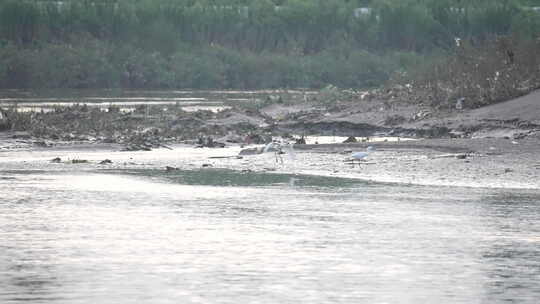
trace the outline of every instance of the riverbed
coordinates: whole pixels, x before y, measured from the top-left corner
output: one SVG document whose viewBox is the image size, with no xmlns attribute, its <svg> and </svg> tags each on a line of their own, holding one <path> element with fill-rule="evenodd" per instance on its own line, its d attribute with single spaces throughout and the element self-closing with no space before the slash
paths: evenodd
<svg viewBox="0 0 540 304">
<path fill-rule="evenodd" d="M 367 163 L 353 167 L 345 162 L 347 154 L 298 151 L 278 156 L 271 152 L 238 158 L 239 147 L 213 149 L 178 146 L 146 152 L 119 152 L 113 148 L 65 146 L 56 148 L 8 150 L 0 153 L 0 298 L 1 303 L 452 303 L 536 303 L 540 295 L 540 192 L 524 180 L 506 183 L 510 178 L 494 175 L 477 184 L 418 174 L 414 180 L 390 170 L 406 160 L 420 169 L 429 165 L 453 167 L 470 165 L 454 158 L 434 158 L 442 152 L 421 150 L 399 151 L 380 146 Z M 479 161 L 494 162 L 491 158 L 477 156 Z M 57 164 L 50 161 L 55 157 L 62 158 Z M 98 164 L 105 159 L 111 160 L 111 164 Z"/>
</svg>

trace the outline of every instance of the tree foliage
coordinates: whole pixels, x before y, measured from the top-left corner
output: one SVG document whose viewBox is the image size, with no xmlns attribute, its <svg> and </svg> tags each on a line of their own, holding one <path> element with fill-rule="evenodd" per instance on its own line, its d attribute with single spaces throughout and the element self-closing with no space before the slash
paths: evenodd
<svg viewBox="0 0 540 304">
<path fill-rule="evenodd" d="M 456 38 L 481 43 L 495 36 L 513 34 L 528 39 L 536 37 L 540 30 L 540 12 L 524 7 L 538 5 L 538 1 L 496 0 L 355 0 L 108 0 L 77 0 L 65 1 L 25 0 L 5 0 L 0 3 L 0 58 L 4 67 L 0 69 L 0 87 L 47 86 L 57 87 L 134 86 L 139 87 L 250 88 L 270 86 L 300 86 L 319 87 L 331 83 L 343 87 L 378 85 L 390 78 L 393 72 L 410 68 L 409 61 L 399 60 L 397 54 L 420 57 L 454 51 Z M 65 73 L 56 73 L 54 69 L 65 69 Z M 368 5 L 370 9 L 356 10 Z M 74 71 L 76 66 L 81 72 Z"/>
</svg>

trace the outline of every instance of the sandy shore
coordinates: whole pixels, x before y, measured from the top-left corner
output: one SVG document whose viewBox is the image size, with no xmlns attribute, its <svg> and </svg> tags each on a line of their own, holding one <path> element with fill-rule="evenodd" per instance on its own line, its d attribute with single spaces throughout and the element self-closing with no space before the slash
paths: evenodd
<svg viewBox="0 0 540 304">
<path fill-rule="evenodd" d="M 224 149 L 214 148 L 196 148 L 185 145 L 174 146 L 173 150 L 161 149 L 148 152 L 119 152 L 119 146 L 98 144 L 68 144 L 45 148 L 6 146 L 5 141 L 0 150 L 0 171 L 31 167 L 46 170 L 50 168 L 59 169 L 58 164 L 49 163 L 51 158 L 60 157 L 65 163 L 72 159 L 86 159 L 90 163 L 77 166 L 68 163 L 64 165 L 66 170 L 150 168 L 165 169 L 165 165 L 187 170 L 197 170 L 203 168 L 219 168 L 237 170 L 241 172 L 257 171 L 281 173 L 319 175 L 362 179 L 370 181 L 424 185 L 497 188 L 540 189 L 540 139 L 528 138 L 519 141 L 501 138 L 485 138 L 483 139 L 431 139 L 411 141 L 368 143 L 376 148 L 376 152 L 371 153 L 365 162 L 353 166 L 347 161 L 352 151 L 363 151 L 369 144 L 342 144 L 296 145 L 293 153 L 282 155 L 283 162 L 277 161 L 274 152 L 236 158 L 242 147 L 232 146 Z M 113 164 L 109 166 L 98 165 L 102 159 L 113 159 Z"/>
<path fill-rule="evenodd" d="M 435 139 L 401 142 L 372 144 L 378 149 L 369 156 L 367 163 L 354 168 L 341 165 L 337 167 L 334 174 L 347 173 L 363 179 L 376 181 L 406 183 L 426 185 L 434 185 L 499 188 L 519 188 L 540 189 L 540 141 L 530 138 L 518 141 L 501 138 L 487 138 L 483 139 Z M 320 168 L 330 167 L 350 151 L 361 151 L 366 145 L 353 144 L 351 145 L 331 145 L 324 147 L 307 147 L 313 152 L 338 153 L 339 156 L 328 156 L 328 160 Z"/>
</svg>

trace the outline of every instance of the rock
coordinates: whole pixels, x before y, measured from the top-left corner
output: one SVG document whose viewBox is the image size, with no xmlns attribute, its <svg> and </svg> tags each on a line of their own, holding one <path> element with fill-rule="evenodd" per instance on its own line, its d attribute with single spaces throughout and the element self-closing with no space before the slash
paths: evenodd
<svg viewBox="0 0 540 304">
<path fill-rule="evenodd" d="M 229 134 L 219 139 L 220 142 L 233 143 L 241 143 L 243 142 L 243 138 L 242 137 L 238 135 L 233 133 L 229 133 Z"/>
<path fill-rule="evenodd" d="M 34 141 L 33 144 L 39 147 L 48 147 L 49 145 L 44 141 Z"/>
<path fill-rule="evenodd" d="M 414 114 L 412 118 L 413 121 L 421 120 L 427 118 L 431 116 L 433 114 L 429 111 L 421 111 L 419 112 Z"/>
<path fill-rule="evenodd" d="M 150 151 L 153 149 L 147 145 L 141 145 L 129 144 L 121 151 Z"/>
<path fill-rule="evenodd" d="M 71 141 L 76 140 L 76 136 L 72 133 L 65 133 L 67 134 L 63 134 L 60 138 L 65 141 Z"/>
<path fill-rule="evenodd" d="M 458 159 L 465 159 L 467 158 L 467 154 L 462 154 L 464 153 L 459 154 L 455 154 L 451 153 L 449 154 L 445 154 L 433 156 L 431 157 L 432 159 L 449 158 L 454 158 L 454 157 Z"/>
<path fill-rule="evenodd" d="M 350 136 L 344 141 L 342 142 L 345 143 L 356 143 L 357 141 L 357 140 L 354 136 Z"/>
<path fill-rule="evenodd" d="M 449 132 L 449 136 L 452 138 L 462 138 L 466 137 L 466 133 L 461 131 L 452 130 Z"/>
<path fill-rule="evenodd" d="M 459 154 L 455 156 L 457 157 L 455 158 L 460 159 L 466 159 L 467 158 L 467 154 Z"/>
<path fill-rule="evenodd" d="M 263 144 L 266 142 L 266 138 L 263 136 L 259 134 L 255 134 L 251 133 L 252 134 L 248 134 L 244 140 L 245 143 L 248 144 Z"/>
<path fill-rule="evenodd" d="M 73 159 L 71 162 L 73 164 L 78 164 L 87 163 L 90 161 L 86 160 Z"/>
<path fill-rule="evenodd" d="M 117 141 L 118 140 L 112 137 L 106 137 L 102 139 L 102 142 L 105 143 L 116 143 Z"/>
<path fill-rule="evenodd" d="M 261 154 L 262 152 L 262 150 L 257 148 L 245 148 L 247 149 L 242 149 L 239 153 L 239 155 L 252 155 Z"/>
<path fill-rule="evenodd" d="M 281 96 L 279 95 L 268 95 L 265 100 L 268 103 L 283 103 L 283 100 Z"/>
<path fill-rule="evenodd" d="M 296 140 L 295 144 L 306 144 L 305 138 L 302 136 L 301 138 Z"/>
<path fill-rule="evenodd" d="M 198 142 L 198 147 L 202 148 L 203 147 L 214 148 L 218 147 L 219 148 L 224 148 L 226 145 L 224 143 L 216 141 L 211 137 L 199 137 Z"/>
<path fill-rule="evenodd" d="M 16 134 L 12 135 L 12 138 L 15 139 L 31 139 L 31 135 L 29 133 L 25 132 L 17 132 Z"/>
</svg>

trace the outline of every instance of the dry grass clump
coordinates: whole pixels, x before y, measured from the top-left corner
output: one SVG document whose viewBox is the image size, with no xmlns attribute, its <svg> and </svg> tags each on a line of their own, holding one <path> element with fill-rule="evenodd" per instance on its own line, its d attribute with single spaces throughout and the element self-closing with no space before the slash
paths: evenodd
<svg viewBox="0 0 540 304">
<path fill-rule="evenodd" d="M 437 108 L 454 107 L 461 98 L 464 107 L 475 108 L 503 101 L 526 94 L 540 87 L 540 40 L 521 40 L 515 37 L 504 36 L 492 39 L 480 45 L 476 45 L 472 42 L 459 42 L 455 54 L 443 61 L 428 68 L 417 76 L 410 98 Z"/>
</svg>

